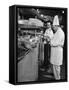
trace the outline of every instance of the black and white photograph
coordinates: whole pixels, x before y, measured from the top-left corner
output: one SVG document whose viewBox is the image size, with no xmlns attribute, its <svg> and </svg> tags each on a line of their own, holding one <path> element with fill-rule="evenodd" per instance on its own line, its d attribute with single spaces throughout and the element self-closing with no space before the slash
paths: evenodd
<svg viewBox="0 0 69 90">
<path fill-rule="evenodd" d="M 15 74 L 16 75 L 12 75 L 12 77 L 15 76 L 16 79 L 14 79 L 16 83 L 20 84 L 27 83 L 40 83 L 57 82 L 62 82 L 67 81 L 67 8 L 63 8 L 49 7 L 29 6 L 22 6 L 18 5 L 20 6 L 16 6 L 14 13 L 15 13 L 15 18 L 12 14 L 12 18 L 13 16 L 15 20 L 13 24 L 14 24 L 15 30 L 13 31 L 14 35 L 13 39 L 14 39 L 13 43 L 15 44 L 13 48 L 15 49 L 14 53 L 16 54 L 12 55 L 15 57 L 15 60 L 14 62 L 10 61 L 10 63 L 14 63 L 15 66 L 13 67 L 14 71 L 13 71 Z M 10 75 L 11 73 L 11 71 L 10 70 Z M 10 81 L 11 82 L 13 80 L 10 80 Z M 11 74 L 10 76 L 10 78 L 11 78 Z M 13 8 L 12 11 L 13 13 Z M 11 13 L 10 16 L 11 18 Z M 17 57 L 14 56 L 15 55 Z"/>
</svg>

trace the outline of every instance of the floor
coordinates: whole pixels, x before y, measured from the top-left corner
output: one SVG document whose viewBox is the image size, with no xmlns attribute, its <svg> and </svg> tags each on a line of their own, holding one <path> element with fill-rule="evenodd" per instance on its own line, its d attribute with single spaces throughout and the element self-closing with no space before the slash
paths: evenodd
<svg viewBox="0 0 69 90">
<path fill-rule="evenodd" d="M 48 67 L 43 66 L 39 66 L 39 74 L 38 78 L 39 76 L 38 80 L 41 81 L 51 80 L 55 80 L 54 77 L 53 73 L 46 72 L 48 71 Z M 61 79 L 65 79 L 65 63 L 63 63 L 63 65 L 61 67 Z"/>
</svg>

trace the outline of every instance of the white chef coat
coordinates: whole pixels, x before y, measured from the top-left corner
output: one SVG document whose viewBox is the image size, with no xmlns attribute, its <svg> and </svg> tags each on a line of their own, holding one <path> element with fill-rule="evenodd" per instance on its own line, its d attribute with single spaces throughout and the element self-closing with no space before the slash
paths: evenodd
<svg viewBox="0 0 69 90">
<path fill-rule="evenodd" d="M 60 27 L 59 27 L 57 31 L 54 35 L 52 39 L 51 40 L 50 45 L 51 43 L 51 55 L 50 60 L 51 64 L 58 65 L 62 65 L 63 57 L 63 50 L 64 40 L 65 38 L 64 33 Z"/>
<path fill-rule="evenodd" d="M 46 30 L 44 36 L 46 36 L 50 38 L 51 40 L 53 36 L 53 32 L 51 28 L 47 29 Z"/>
</svg>

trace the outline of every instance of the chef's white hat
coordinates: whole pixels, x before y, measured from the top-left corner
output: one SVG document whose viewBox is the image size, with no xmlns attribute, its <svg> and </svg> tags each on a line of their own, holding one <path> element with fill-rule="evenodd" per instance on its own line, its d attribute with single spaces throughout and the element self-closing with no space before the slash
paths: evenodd
<svg viewBox="0 0 69 90">
<path fill-rule="evenodd" d="M 59 15 L 54 16 L 53 25 L 59 25 L 59 21 L 58 16 Z"/>
</svg>

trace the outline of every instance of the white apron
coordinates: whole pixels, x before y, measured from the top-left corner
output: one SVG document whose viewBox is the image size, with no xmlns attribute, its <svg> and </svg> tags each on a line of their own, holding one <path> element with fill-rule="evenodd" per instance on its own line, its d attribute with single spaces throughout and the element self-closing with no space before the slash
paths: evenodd
<svg viewBox="0 0 69 90">
<path fill-rule="evenodd" d="M 62 65 L 63 59 L 63 52 L 64 38 L 64 33 L 61 28 L 58 28 L 57 32 L 55 33 L 51 41 L 51 55 L 50 60 L 51 64 L 58 65 Z"/>
</svg>

